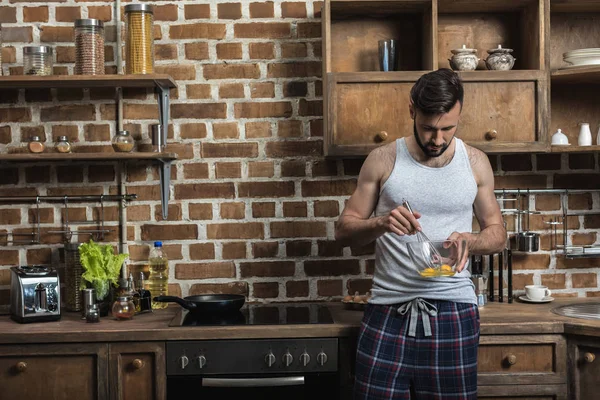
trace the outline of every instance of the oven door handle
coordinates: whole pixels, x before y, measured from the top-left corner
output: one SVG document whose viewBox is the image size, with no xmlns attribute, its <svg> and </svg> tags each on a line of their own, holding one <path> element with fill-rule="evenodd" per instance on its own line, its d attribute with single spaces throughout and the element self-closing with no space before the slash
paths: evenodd
<svg viewBox="0 0 600 400">
<path fill-rule="evenodd" d="M 287 377 L 254 378 L 202 378 L 202 386 L 209 387 L 263 387 L 286 386 L 302 385 L 306 382 L 304 376 L 291 376 Z"/>
</svg>

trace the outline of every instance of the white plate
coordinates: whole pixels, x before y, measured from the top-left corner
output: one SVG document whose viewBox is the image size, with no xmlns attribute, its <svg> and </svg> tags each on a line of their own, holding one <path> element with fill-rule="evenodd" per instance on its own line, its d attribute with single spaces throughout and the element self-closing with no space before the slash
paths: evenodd
<svg viewBox="0 0 600 400">
<path fill-rule="evenodd" d="M 540 300 L 533 300 L 529 298 L 525 295 L 521 295 L 523 296 L 519 296 L 519 299 L 525 302 L 532 303 L 546 303 L 550 302 L 554 300 L 554 298 L 550 296 L 544 298 Z"/>
<path fill-rule="evenodd" d="M 592 53 L 596 53 L 600 52 L 600 48 L 585 48 L 583 49 L 578 49 L 570 51 L 563 53 L 563 57 L 571 55 L 575 55 Z"/>
<path fill-rule="evenodd" d="M 596 66 L 596 65 L 600 65 L 600 61 L 598 64 L 593 64 L 573 65 L 569 65 L 562 67 L 559 68 L 559 70 L 570 69 L 582 68 Z"/>
</svg>

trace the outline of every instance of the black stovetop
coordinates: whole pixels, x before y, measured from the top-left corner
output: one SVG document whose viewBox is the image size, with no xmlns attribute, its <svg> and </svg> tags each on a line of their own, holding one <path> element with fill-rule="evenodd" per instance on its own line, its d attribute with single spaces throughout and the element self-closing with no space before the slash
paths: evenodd
<svg viewBox="0 0 600 400">
<path fill-rule="evenodd" d="M 326 305 L 315 303 L 280 303 L 258 304 L 247 303 L 237 312 L 224 315 L 219 314 L 211 315 L 194 315 L 187 310 L 182 308 L 169 323 L 169 326 L 209 326 L 256 325 L 279 325 L 302 324 L 329 324 L 333 323 L 333 319 L 329 310 Z"/>
</svg>

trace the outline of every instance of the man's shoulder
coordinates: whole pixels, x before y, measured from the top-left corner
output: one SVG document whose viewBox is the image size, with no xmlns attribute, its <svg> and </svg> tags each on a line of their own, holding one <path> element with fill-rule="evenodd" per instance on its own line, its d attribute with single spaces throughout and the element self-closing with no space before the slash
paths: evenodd
<svg viewBox="0 0 600 400">
<path fill-rule="evenodd" d="M 368 167 L 369 171 L 379 178 L 381 178 L 389 174 L 394 165 L 396 154 L 396 141 L 379 146 L 371 151 L 367 157 L 365 164 Z"/>
<path fill-rule="evenodd" d="M 486 161 L 489 162 L 489 160 L 486 154 L 481 150 L 467 144 L 463 141 L 471 166 L 474 166 Z"/>
</svg>

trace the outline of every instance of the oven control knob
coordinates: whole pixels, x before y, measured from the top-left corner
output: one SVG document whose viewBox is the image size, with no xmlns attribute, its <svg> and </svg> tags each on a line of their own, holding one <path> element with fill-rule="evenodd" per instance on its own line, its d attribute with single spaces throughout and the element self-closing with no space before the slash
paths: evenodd
<svg viewBox="0 0 600 400">
<path fill-rule="evenodd" d="M 286 367 L 288 367 L 292 364 L 293 360 L 293 358 L 292 354 L 288 351 L 283 356 L 283 362 Z"/>
<path fill-rule="evenodd" d="M 300 360 L 301 364 L 305 367 L 309 364 L 310 360 L 310 356 L 305 350 L 300 356 Z"/>
<path fill-rule="evenodd" d="M 327 354 L 322 351 L 321 352 L 317 354 L 317 362 L 320 366 L 324 366 L 325 362 L 326 364 L 328 359 Z"/>
<path fill-rule="evenodd" d="M 205 356 L 201 355 L 196 358 L 198 368 L 202 369 L 206 364 L 207 361 Z"/>
<path fill-rule="evenodd" d="M 265 363 L 266 363 L 268 367 L 270 367 L 274 365 L 276 361 L 276 359 L 275 355 L 271 352 L 269 352 L 265 357 Z"/>
<path fill-rule="evenodd" d="M 189 362 L 189 360 L 187 356 L 184 355 L 180 357 L 178 361 L 179 361 L 181 369 L 185 369 L 187 366 Z"/>
</svg>

